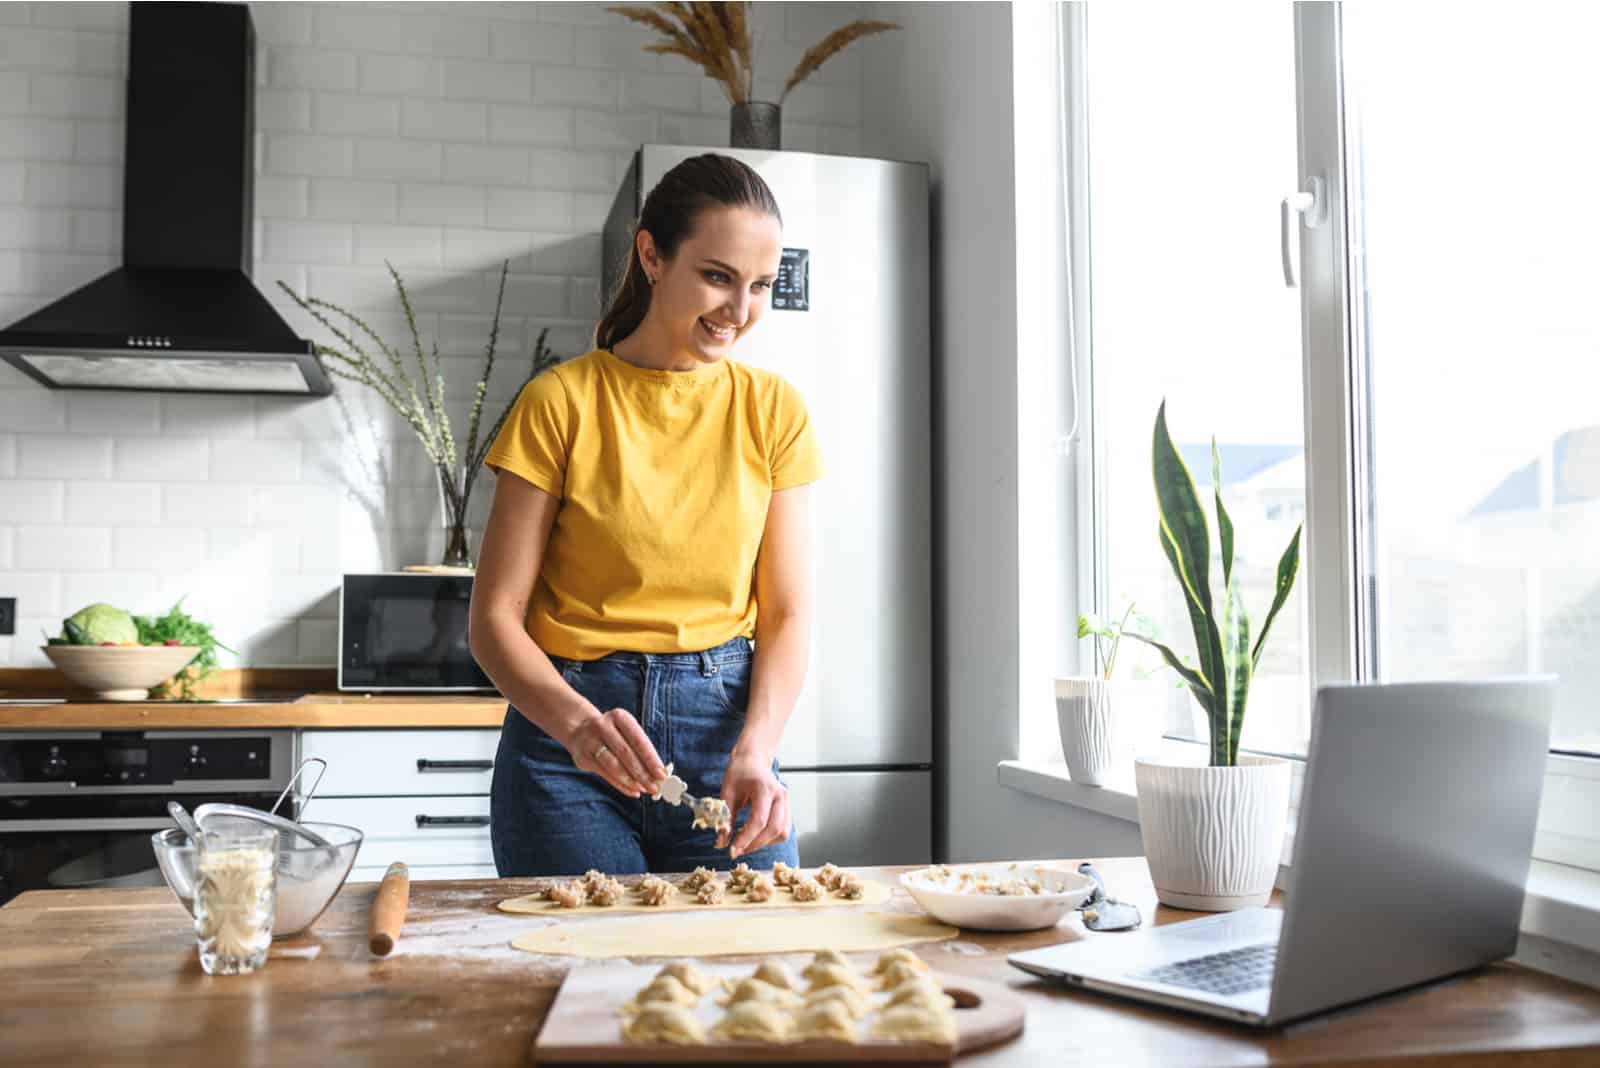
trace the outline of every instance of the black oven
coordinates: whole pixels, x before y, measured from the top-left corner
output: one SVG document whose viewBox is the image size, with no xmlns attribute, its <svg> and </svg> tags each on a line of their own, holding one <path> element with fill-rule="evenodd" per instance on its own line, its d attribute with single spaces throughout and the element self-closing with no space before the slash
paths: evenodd
<svg viewBox="0 0 1600 1068">
<path fill-rule="evenodd" d="M 475 661 L 468 646 L 468 619 L 472 586 L 472 574 L 394 572 L 390 573 L 347 574 L 343 577 L 340 605 L 338 688 L 351 691 L 494 692 L 494 686 Z"/>
<path fill-rule="evenodd" d="M 163 885 L 150 841 L 152 833 L 175 825 L 166 812 L 167 801 L 176 799 L 191 811 L 208 802 L 228 802 L 269 810 L 289 780 L 294 753 L 291 730 L 219 731 L 142 731 L 0 732 L 0 905 L 27 890 Z M 292 794 L 278 811 L 292 818 L 297 815 Z"/>
</svg>

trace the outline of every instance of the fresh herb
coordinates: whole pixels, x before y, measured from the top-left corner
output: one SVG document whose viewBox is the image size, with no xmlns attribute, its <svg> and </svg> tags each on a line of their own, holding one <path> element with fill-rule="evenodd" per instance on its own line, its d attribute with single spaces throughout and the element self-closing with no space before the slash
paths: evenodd
<svg viewBox="0 0 1600 1068">
<path fill-rule="evenodd" d="M 158 617 L 133 615 L 141 645 L 157 645 L 172 644 L 198 647 L 199 651 L 183 670 L 151 690 L 151 697 L 171 696 L 172 687 L 176 685 L 178 700 L 189 701 L 197 700 L 195 687 L 217 669 L 217 649 L 236 655 L 235 651 L 219 642 L 213 634 L 211 625 L 198 621 L 181 609 L 183 597 L 166 614 Z"/>
</svg>

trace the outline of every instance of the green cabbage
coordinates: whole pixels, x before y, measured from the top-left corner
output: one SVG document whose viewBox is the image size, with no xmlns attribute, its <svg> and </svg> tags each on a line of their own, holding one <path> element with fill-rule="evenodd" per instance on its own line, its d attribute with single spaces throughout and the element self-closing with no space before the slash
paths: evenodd
<svg viewBox="0 0 1600 1068">
<path fill-rule="evenodd" d="M 105 642 L 120 643 L 138 643 L 139 633 L 133 618 L 127 611 L 109 604 L 98 603 L 84 607 L 64 621 L 71 623 L 80 628 L 90 642 L 96 644 Z"/>
</svg>

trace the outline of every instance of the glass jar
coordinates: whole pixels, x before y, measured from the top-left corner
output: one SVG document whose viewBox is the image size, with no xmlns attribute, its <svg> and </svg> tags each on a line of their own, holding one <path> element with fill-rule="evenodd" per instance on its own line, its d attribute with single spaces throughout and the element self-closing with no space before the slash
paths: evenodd
<svg viewBox="0 0 1600 1068">
<path fill-rule="evenodd" d="M 229 975 L 250 973 L 265 965 L 272 937 L 276 902 L 277 831 L 256 821 L 232 817 L 214 816 L 205 822 L 198 846 L 194 904 L 194 919 L 201 965 L 208 975 Z"/>
</svg>

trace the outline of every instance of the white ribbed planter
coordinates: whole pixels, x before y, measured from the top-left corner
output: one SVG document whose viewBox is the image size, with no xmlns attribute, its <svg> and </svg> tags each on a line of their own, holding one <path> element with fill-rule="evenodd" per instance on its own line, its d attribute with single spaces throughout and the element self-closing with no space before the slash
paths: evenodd
<svg viewBox="0 0 1600 1068">
<path fill-rule="evenodd" d="M 1058 725 L 1064 756 L 1072 781 L 1086 786 L 1101 786 L 1117 762 L 1120 741 L 1111 685 L 1101 678 L 1059 678 L 1055 680 Z"/>
<path fill-rule="evenodd" d="M 1268 903 L 1278 869 L 1286 823 L 1290 783 L 1290 764 L 1278 758 L 1241 755 L 1236 767 L 1182 766 L 1139 760 L 1135 762 L 1138 812 L 1144 848 L 1159 901 L 1176 908 L 1225 911 Z"/>
</svg>

